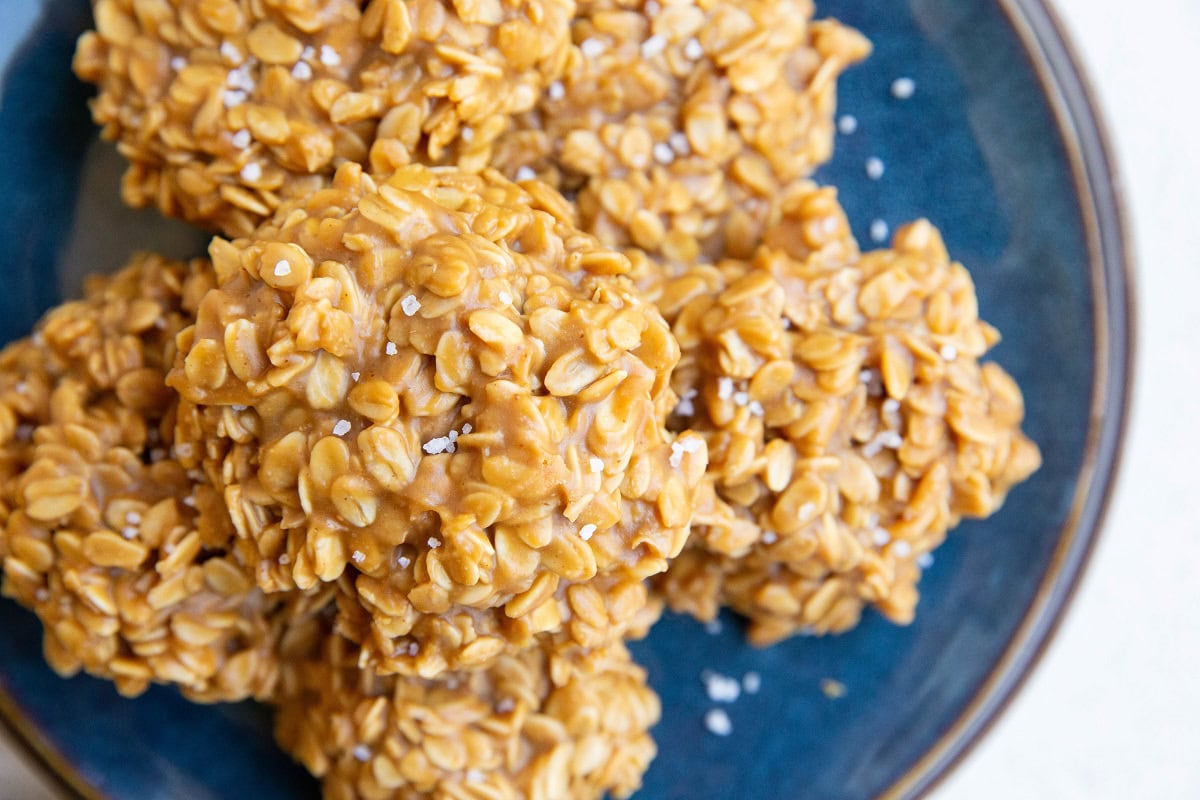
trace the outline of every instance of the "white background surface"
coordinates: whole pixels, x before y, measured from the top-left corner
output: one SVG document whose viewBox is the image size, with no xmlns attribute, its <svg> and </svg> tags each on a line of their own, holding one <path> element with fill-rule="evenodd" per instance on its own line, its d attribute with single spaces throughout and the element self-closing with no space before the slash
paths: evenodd
<svg viewBox="0 0 1200 800">
<path fill-rule="evenodd" d="M 1200 798 L 1200 586 L 1200 485 L 1196 469 L 1200 448 L 1200 212 L 1195 201 L 1200 190 L 1200 0 L 1058 0 L 1057 6 L 1073 33 L 1109 120 L 1124 174 L 1139 263 L 1139 360 L 1133 422 L 1118 492 L 1100 548 L 1068 618 L 1047 656 L 1013 706 L 975 752 L 934 795 L 934 800 L 1103 800 Z M 50 796 L 0 743 L 0 800 L 38 800 Z"/>
</svg>

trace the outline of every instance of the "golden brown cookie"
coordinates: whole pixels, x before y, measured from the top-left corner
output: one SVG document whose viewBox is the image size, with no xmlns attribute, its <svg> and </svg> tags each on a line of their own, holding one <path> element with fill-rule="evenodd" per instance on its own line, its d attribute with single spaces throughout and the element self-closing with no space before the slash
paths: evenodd
<svg viewBox="0 0 1200 800">
<path fill-rule="evenodd" d="M 275 209 L 284 195 L 309 192 L 327 182 L 339 164 L 348 161 L 388 171 L 411 161 L 455 164 L 476 170 L 490 162 L 492 142 L 509 126 L 511 116 L 531 109 L 544 87 L 562 71 L 568 45 L 572 0 L 368 0 L 166 0 L 149 4 L 132 0 L 97 0 L 94 5 L 96 29 L 81 36 L 74 63 L 76 74 L 101 90 L 92 104 L 93 117 L 130 163 L 123 182 L 123 198 L 134 207 L 148 206 L 233 236 L 246 235 Z"/>
<path fill-rule="evenodd" d="M 749 261 L 728 260 L 666 281 L 659 300 L 684 353 L 674 381 L 682 399 L 671 425 L 701 432 L 709 443 L 711 491 L 700 500 L 691 544 L 659 584 L 669 605 L 709 620 L 725 604 L 750 618 L 752 641 L 766 644 L 803 630 L 819 633 L 843 631 L 857 623 L 863 606 L 872 605 L 896 622 L 911 622 L 917 597 L 918 560 L 937 546 L 962 517 L 987 517 L 999 507 L 1009 489 L 1030 475 L 1040 463 L 1038 448 L 1019 431 L 1024 412 L 1020 390 L 999 365 L 980 362 L 999 335 L 979 317 L 974 287 L 966 268 L 950 260 L 939 234 L 927 221 L 900 228 L 890 249 L 859 255 L 832 190 L 807 187 L 787 199 L 784 221 L 766 234 L 767 244 Z"/>
<path fill-rule="evenodd" d="M 437 680 L 376 676 L 357 667 L 355 647 L 337 635 L 325 637 L 317 653 L 304 658 L 284 657 L 276 732 L 281 745 L 323 781 L 324 796 L 330 800 L 396 800 L 478 798 L 501 800 L 589 800 L 609 796 L 624 798 L 635 792 L 656 750 L 648 731 L 660 718 L 660 701 L 646 685 L 645 671 L 632 662 L 623 644 L 617 643 L 593 654 L 585 663 L 573 663 L 547 645 L 504 656 L 486 670 L 447 674 Z"/>
<path fill-rule="evenodd" d="M 240 537 L 257 548 L 256 578 L 270 592 L 350 578 L 356 602 L 371 615 L 368 627 L 348 608 L 343 628 L 361 639 L 378 670 L 431 677 L 449 668 L 481 667 L 502 652 L 529 645 L 535 635 L 565 630 L 584 648 L 604 644 L 638 619 L 647 599 L 641 580 L 662 571 L 683 546 L 705 460 L 704 442 L 696 435 L 668 436 L 662 424 L 675 399 L 668 382 L 679 351 L 663 319 L 624 276 L 631 263 L 573 227 L 565 200 L 540 183 L 517 186 L 493 172 L 470 174 L 412 166 L 378 182 L 346 164 L 328 189 L 283 205 L 272 222 L 245 239 L 215 241 L 211 250 L 219 286 L 202 299 L 196 325 L 180 335 L 181 352 L 170 382 L 184 397 L 179 434 L 225 496 Z"/>
<path fill-rule="evenodd" d="M 613 247 L 637 246 L 672 265 L 684 266 L 727 256 L 749 258 L 765 228 L 780 215 L 776 199 L 788 184 L 807 175 L 829 159 L 833 148 L 836 80 L 842 71 L 867 56 L 871 46 L 859 33 L 831 20 L 814 21 L 812 0 L 679 0 L 582 0 L 572 27 L 573 45 L 563 79 L 551 84 L 537 109 L 500 140 L 495 163 L 507 174 L 519 177 L 536 174 L 576 195 L 582 227 Z"/>
<path fill-rule="evenodd" d="M 193 320 L 197 301 L 212 283 L 211 268 L 199 261 L 186 264 L 144 254 L 111 277 L 93 278 L 83 299 L 50 310 L 30 338 L 9 345 L 0 356 L 0 435 L 6 470 L 3 492 L 7 511 L 0 549 L 4 564 L 4 592 L 35 611 L 45 626 L 45 654 L 52 667 L 63 675 L 82 670 L 112 680 L 123 694 L 139 694 L 151 682 L 177 684 L 191 697 L 204 702 L 270 695 L 277 672 L 270 652 L 275 634 L 266 613 L 271 607 L 230 548 L 233 530 L 218 493 L 195 481 L 171 454 L 175 398 L 165 384 L 165 372 L 174 357 L 174 335 Z"/>
</svg>

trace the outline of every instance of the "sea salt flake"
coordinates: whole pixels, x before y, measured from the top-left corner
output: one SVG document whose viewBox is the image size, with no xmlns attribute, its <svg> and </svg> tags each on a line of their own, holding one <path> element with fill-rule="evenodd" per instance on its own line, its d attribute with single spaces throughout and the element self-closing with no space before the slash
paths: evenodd
<svg viewBox="0 0 1200 800">
<path fill-rule="evenodd" d="M 351 430 L 351 422 L 340 418 L 335 424 L 333 428 L 333 434 L 337 436 L 343 436 Z"/>
<path fill-rule="evenodd" d="M 361 762 L 366 762 L 370 757 L 370 750 L 365 744 L 358 744 L 353 751 L 353 755 L 355 759 Z"/>
<path fill-rule="evenodd" d="M 221 44 L 219 51 L 223 58 L 232 63 L 239 64 L 243 62 L 243 56 L 237 47 L 230 42 L 226 41 Z"/>
<path fill-rule="evenodd" d="M 880 243 L 884 242 L 888 238 L 889 228 L 886 222 L 880 219 L 876 219 L 871 224 L 869 232 L 870 238 L 875 242 Z"/>
<path fill-rule="evenodd" d="M 646 39 L 641 46 L 641 56 L 646 59 L 652 58 L 660 54 L 665 50 L 667 43 L 666 37 L 660 34 L 655 34 Z"/>
<path fill-rule="evenodd" d="M 251 143 L 252 139 L 250 131 L 247 129 L 242 129 L 231 135 L 231 142 L 237 149 L 246 149 Z"/>
<path fill-rule="evenodd" d="M 930 553 L 923 553 L 916 558 L 915 563 L 922 569 L 928 569 L 934 564 L 934 556 Z"/>
<path fill-rule="evenodd" d="M 440 540 L 435 537 L 430 537 L 427 541 L 428 548 L 436 550 L 441 547 L 442 543 Z"/>
<path fill-rule="evenodd" d="M 671 446 L 671 454 L 668 460 L 669 465 L 673 468 L 679 468 L 682 464 L 684 455 L 697 452 L 703 444 L 700 439 L 694 437 L 678 438 Z"/>
<path fill-rule="evenodd" d="M 536 177 L 536 173 L 530 166 L 522 166 L 516 169 L 515 178 L 518 182 L 533 179 Z"/>
<path fill-rule="evenodd" d="M 589 468 L 592 474 L 602 473 L 604 469 L 604 464 L 603 460 L 597 457 L 591 457 L 589 460 Z"/>
<path fill-rule="evenodd" d="M 606 44 L 601 40 L 593 37 L 584 40 L 580 45 L 580 50 L 585 57 L 591 58 L 595 58 L 602 54 L 606 48 Z"/>
<path fill-rule="evenodd" d="M 675 152 L 668 143 L 660 142 L 654 145 L 652 151 L 654 159 L 657 163 L 664 165 L 671 164 L 675 159 Z"/>
<path fill-rule="evenodd" d="M 448 436 L 443 436 L 432 439 L 424 444 L 422 448 L 426 454 L 434 455 L 451 451 L 452 443 Z"/>
<path fill-rule="evenodd" d="M 421 307 L 420 301 L 413 295 L 407 295 L 401 302 L 401 309 L 406 316 L 411 317 L 416 314 Z"/>
<path fill-rule="evenodd" d="M 702 676 L 709 699 L 718 703 L 734 703 L 741 695 L 741 685 L 737 679 L 717 673 L 706 671 Z"/>
<path fill-rule="evenodd" d="M 292 77 L 299 81 L 307 81 L 312 79 L 313 73 L 311 66 L 307 63 L 303 61 L 299 61 L 292 67 L 291 72 Z"/>
<path fill-rule="evenodd" d="M 707 729 L 714 735 L 724 737 L 731 735 L 732 731 L 732 723 L 728 715 L 723 709 L 715 708 L 708 711 L 705 715 L 704 721 Z"/>
<path fill-rule="evenodd" d="M 837 126 L 840 133 L 844 135 L 852 135 L 858 130 L 858 121 L 856 117 L 852 115 L 846 114 L 841 116 L 838 120 Z"/>
<path fill-rule="evenodd" d="M 695 61 L 703 57 L 704 53 L 703 47 L 697 39 L 693 37 L 686 42 L 684 48 L 684 56 L 690 60 Z"/>
<path fill-rule="evenodd" d="M 892 545 L 892 551 L 898 558 L 905 558 L 911 555 L 912 550 L 911 546 L 907 541 L 901 540 L 896 540 Z"/>
<path fill-rule="evenodd" d="M 882 178 L 885 172 L 885 166 L 883 161 L 877 157 L 871 157 L 866 160 L 865 165 L 866 175 L 872 180 L 878 180 Z"/>
<path fill-rule="evenodd" d="M 352 561 L 357 564 L 361 564 L 365 561 L 366 557 L 364 553 L 360 551 L 354 550 L 351 556 Z"/>
<path fill-rule="evenodd" d="M 547 88 L 547 94 L 550 100 L 561 100 L 565 95 L 565 85 L 560 81 L 553 81 Z"/>
<path fill-rule="evenodd" d="M 386 355 L 393 356 L 397 355 L 398 351 L 397 345 L 393 342 L 389 341 L 385 344 L 385 351 Z"/>
<path fill-rule="evenodd" d="M 695 412 L 694 399 L 697 395 L 696 389 L 688 389 L 683 395 L 675 408 L 674 413 L 679 416 L 688 417 L 692 416 Z"/>
<path fill-rule="evenodd" d="M 915 82 L 912 78 L 906 77 L 899 77 L 891 85 L 891 94 L 896 98 L 902 100 L 910 99 L 914 95 L 916 88 Z"/>
<path fill-rule="evenodd" d="M 597 530 L 597 525 L 590 523 L 583 525 L 579 530 L 579 535 L 582 540 L 589 541 Z"/>
<path fill-rule="evenodd" d="M 734 385 L 732 379 L 728 377 L 722 377 L 718 379 L 718 399 L 725 400 L 731 399 L 734 393 Z"/>
<path fill-rule="evenodd" d="M 322 64 L 329 66 L 338 66 L 341 62 L 340 56 L 330 45 L 322 45 L 320 49 L 320 54 L 319 58 Z"/>
<path fill-rule="evenodd" d="M 746 694 L 757 694 L 761 688 L 761 676 L 758 672 L 750 671 L 745 674 L 742 679 L 742 687 Z"/>
<path fill-rule="evenodd" d="M 287 260 L 281 259 L 275 264 L 273 271 L 274 275 L 278 277 L 282 277 L 290 275 L 292 271 L 292 268 L 290 264 Z"/>
<path fill-rule="evenodd" d="M 239 89 L 248 93 L 253 91 L 257 85 L 255 80 L 249 71 L 249 66 L 244 66 L 230 71 L 227 75 L 226 80 L 227 87 L 233 89 Z"/>
</svg>

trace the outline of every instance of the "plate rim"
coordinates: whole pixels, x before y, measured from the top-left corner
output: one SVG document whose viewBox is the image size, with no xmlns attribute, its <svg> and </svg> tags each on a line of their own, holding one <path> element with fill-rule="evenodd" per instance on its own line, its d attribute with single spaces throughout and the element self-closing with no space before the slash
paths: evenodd
<svg viewBox="0 0 1200 800">
<path fill-rule="evenodd" d="M 995 0 L 1026 52 L 1049 106 L 1069 160 L 1085 232 L 1094 311 L 1095 369 L 1086 444 L 1074 498 L 1049 565 L 1014 634 L 965 708 L 921 758 L 879 795 L 879 800 L 916 800 L 930 794 L 981 742 L 1010 706 L 1053 642 L 1091 561 L 1121 475 L 1136 372 L 1136 257 L 1123 183 L 1105 116 L 1070 33 L 1050 0 Z"/>
<path fill-rule="evenodd" d="M 1136 374 L 1136 261 L 1123 184 L 1105 118 L 1078 51 L 1050 0 L 994 0 L 1018 37 L 1038 79 L 1066 151 L 1085 228 L 1095 316 L 1096 358 L 1087 441 L 1074 500 L 1048 568 L 1014 635 L 966 707 L 921 758 L 880 795 L 880 800 L 915 800 L 931 792 L 975 749 L 1009 707 L 1052 644 L 1089 564 L 1105 525 L 1114 489 L 1119 482 L 1133 391 L 1130 379 Z M 12 742 L 26 757 L 23 762 L 40 775 L 60 797 L 87 800 L 113 800 L 87 781 L 28 719 L 5 688 L 0 687 L 0 721 Z"/>
<path fill-rule="evenodd" d="M 0 686 L 0 722 L 7 736 L 0 738 L 0 744 L 10 743 L 16 751 L 26 756 L 20 763 L 42 780 L 43 784 L 60 800 L 116 800 L 102 794 L 84 778 L 74 766 L 48 740 L 41 730 L 28 719 L 6 688 Z"/>
</svg>

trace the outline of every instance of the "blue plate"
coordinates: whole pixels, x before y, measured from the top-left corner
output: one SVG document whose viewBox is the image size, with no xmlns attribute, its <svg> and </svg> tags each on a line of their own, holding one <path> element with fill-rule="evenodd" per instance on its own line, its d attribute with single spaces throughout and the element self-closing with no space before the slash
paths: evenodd
<svg viewBox="0 0 1200 800">
<path fill-rule="evenodd" d="M 838 185 L 861 242 L 912 217 L 927 216 L 943 229 L 952 252 L 974 271 L 984 316 L 1006 334 L 994 355 L 1025 388 L 1029 433 L 1041 446 L 1046 464 L 991 521 L 965 524 L 939 552 L 921 585 L 923 597 L 915 625 L 900 629 L 871 614 L 848 636 L 794 640 L 762 652 L 745 647 L 737 621 L 728 617 L 717 635 L 684 618 L 668 617 L 636 651 L 664 700 L 664 719 L 656 731 L 661 750 L 639 797 L 648 800 L 911 797 L 921 795 L 969 748 L 1020 684 L 1052 633 L 1091 550 L 1110 489 L 1127 409 L 1131 318 L 1127 246 L 1112 166 L 1084 81 L 1051 13 L 1037 0 L 824 0 L 819 10 L 857 26 L 876 43 L 875 55 L 841 82 L 841 111 L 857 119 L 857 132 L 840 136 L 837 157 L 818 177 Z M 85 108 L 86 91 L 69 73 L 73 42 L 89 19 L 85 0 L 3 0 L 0 21 L 0 238 L 3 242 L 0 337 L 23 335 L 46 307 L 75 290 L 82 273 L 120 265 L 133 248 L 155 248 L 183 256 L 203 245 L 191 229 L 121 207 L 116 195 L 121 165 L 109 146 L 97 142 Z M 317 797 L 316 785 L 272 747 L 266 715 L 252 706 L 198 707 L 161 688 L 133 702 L 119 699 L 109 685 L 85 677 L 60 681 L 41 662 L 39 625 L 28 613 L 0 603 L 0 712 L 63 785 L 81 796 L 114 800 Z M 721 739 L 706 732 L 702 718 L 710 706 L 699 677 L 706 668 L 730 675 L 759 672 L 763 690 L 728 707 L 734 735 Z M 916 82 L 911 99 L 894 97 L 891 83 L 904 76 Z M 886 165 L 881 179 L 868 178 L 864 164 L 875 156 Z M 840 699 L 821 692 L 826 678 L 846 687 Z"/>
</svg>

